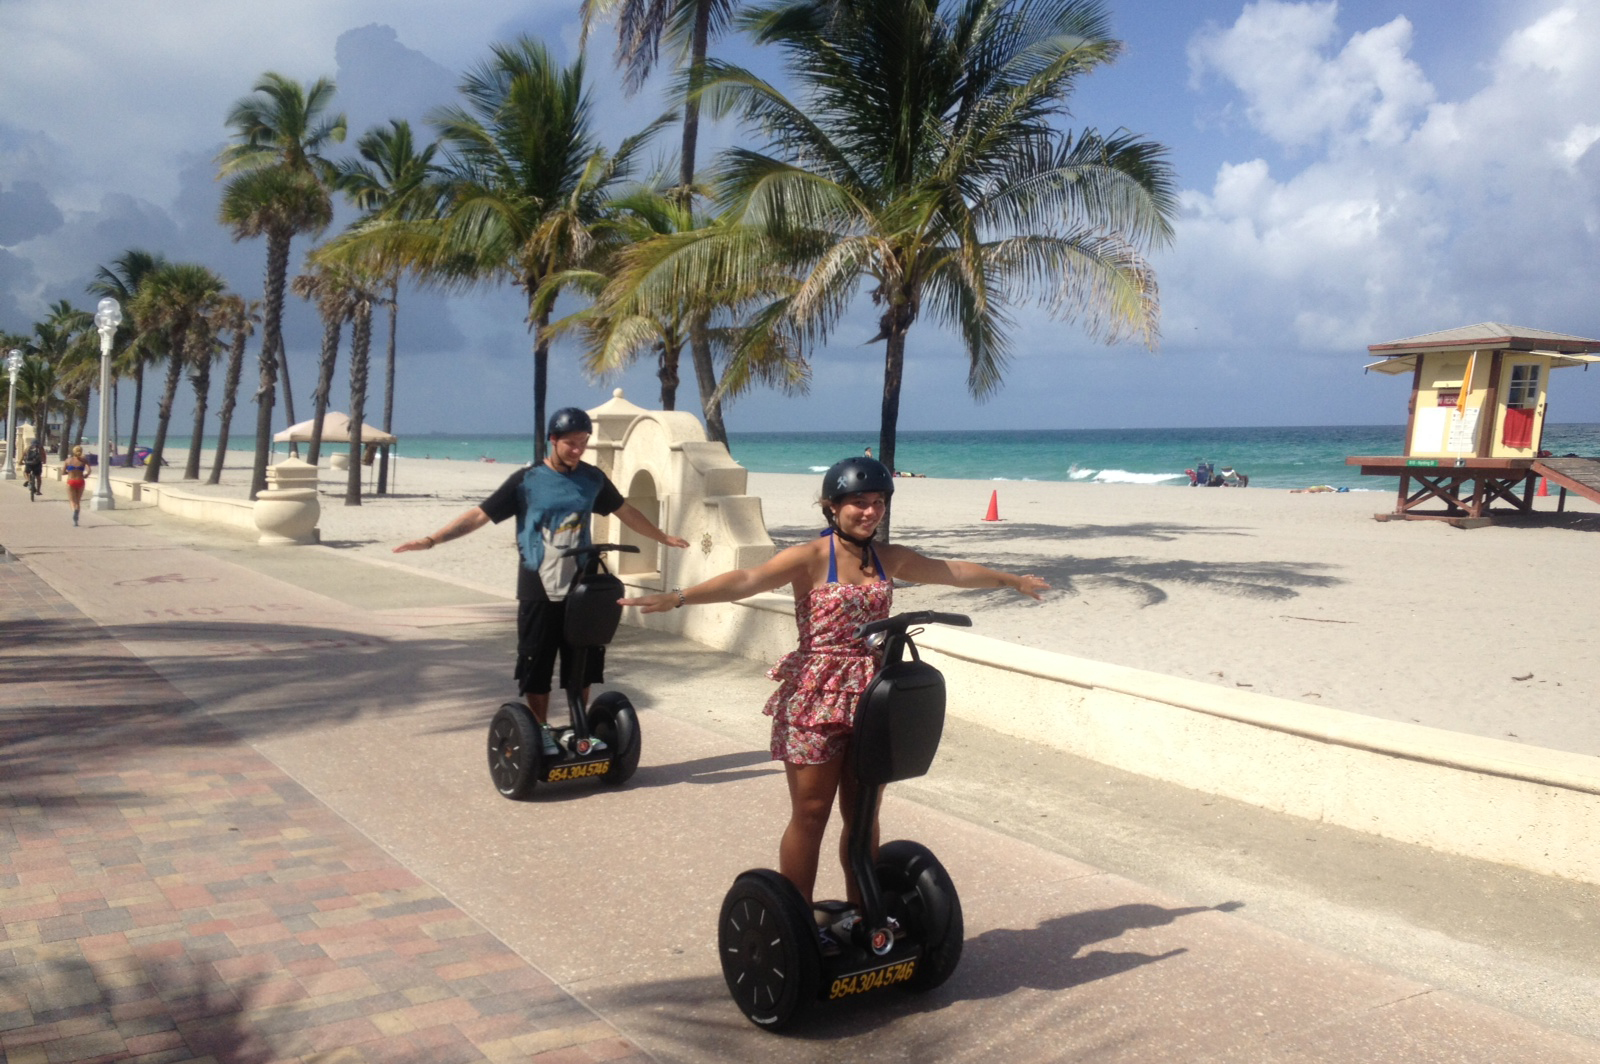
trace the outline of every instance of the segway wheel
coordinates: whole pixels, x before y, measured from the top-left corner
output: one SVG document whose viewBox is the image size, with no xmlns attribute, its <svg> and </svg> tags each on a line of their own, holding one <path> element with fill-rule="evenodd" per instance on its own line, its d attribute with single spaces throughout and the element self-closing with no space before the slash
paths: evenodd
<svg viewBox="0 0 1600 1064">
<path fill-rule="evenodd" d="M 538 781 L 540 771 L 541 739 L 539 726 L 531 711 L 525 705 L 506 702 L 496 713 L 489 728 L 487 749 L 490 772 L 495 786 L 501 795 L 511 800 L 523 800 L 530 796 Z"/>
<path fill-rule="evenodd" d="M 897 840 L 880 846 L 876 868 L 882 890 L 891 898 L 898 896 L 903 903 L 908 933 L 921 940 L 924 952 L 913 976 L 905 985 L 911 991 L 924 992 L 942 985 L 953 973 L 959 962 L 964 945 L 964 922 L 959 896 L 947 871 L 929 849 L 916 842 Z"/>
<path fill-rule="evenodd" d="M 627 781 L 637 770 L 641 753 L 641 735 L 636 711 L 626 696 L 619 692 L 609 691 L 597 696 L 586 712 L 591 733 L 605 742 L 612 753 L 612 767 L 600 778 L 605 785 L 618 786 Z"/>
<path fill-rule="evenodd" d="M 779 873 L 761 868 L 741 873 L 725 897 L 719 920 L 718 946 L 725 982 L 738 1007 L 751 1022 L 770 1031 L 782 1030 L 804 1014 L 818 996 L 821 959 L 811 910 L 795 887 Z"/>
</svg>

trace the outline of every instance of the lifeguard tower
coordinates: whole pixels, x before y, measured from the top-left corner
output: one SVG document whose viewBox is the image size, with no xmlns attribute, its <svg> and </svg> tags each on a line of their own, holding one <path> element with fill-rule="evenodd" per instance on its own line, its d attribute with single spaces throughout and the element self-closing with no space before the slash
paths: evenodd
<svg viewBox="0 0 1600 1064">
<path fill-rule="evenodd" d="M 1400 477 L 1395 511 L 1376 515 L 1380 519 L 1443 519 L 1465 527 L 1489 522 L 1496 513 L 1532 513 L 1535 484 L 1542 475 L 1561 487 L 1563 509 L 1568 489 L 1600 502 L 1600 460 L 1585 458 L 1553 459 L 1541 453 L 1550 371 L 1600 362 L 1600 340 L 1496 323 L 1482 323 L 1369 346 L 1369 353 L 1383 357 L 1366 368 L 1389 374 L 1412 373 L 1412 394 L 1402 456 L 1351 456 L 1346 461 L 1365 475 Z M 1510 509 L 1492 510 L 1496 501 L 1507 503 Z"/>
</svg>

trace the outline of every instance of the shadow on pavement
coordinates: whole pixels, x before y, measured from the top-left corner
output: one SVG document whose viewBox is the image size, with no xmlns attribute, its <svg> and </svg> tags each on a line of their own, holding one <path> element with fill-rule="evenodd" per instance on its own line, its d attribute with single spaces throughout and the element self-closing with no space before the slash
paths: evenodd
<svg viewBox="0 0 1600 1064">
<path fill-rule="evenodd" d="M 700 758 L 674 764 L 641 766 L 629 784 L 630 789 L 687 784 L 708 785 L 726 783 L 763 776 L 782 775 L 782 771 L 765 751 L 746 751 L 737 753 Z"/>
<path fill-rule="evenodd" d="M 1150 523 L 1121 526 L 1063 526 L 1009 523 L 1004 526 L 1005 542 L 1034 547 L 1032 552 L 996 550 L 996 535 L 987 529 L 962 527 L 926 532 L 896 530 L 895 542 L 917 549 L 931 542 L 943 545 L 955 541 L 959 548 L 935 550 L 934 557 L 968 560 L 1007 571 L 1032 573 L 1046 580 L 1053 589 L 1046 597 L 1110 591 L 1132 596 L 1143 606 L 1159 605 L 1168 599 L 1170 587 L 1179 586 L 1204 590 L 1232 597 L 1265 600 L 1286 600 L 1298 597 L 1302 590 L 1333 587 L 1344 581 L 1330 574 L 1325 564 L 1284 562 L 1224 562 L 1182 559 L 1153 560 L 1137 556 L 1095 558 L 1037 551 L 1038 545 L 1084 540 L 1128 537 L 1170 542 L 1188 535 L 1249 536 L 1248 531 Z M 1016 605 L 1017 595 L 1008 589 L 961 591 L 962 597 L 978 611 L 999 604 Z M 797 542 L 815 535 L 817 531 L 792 527 L 771 530 L 778 543 Z"/>
<path fill-rule="evenodd" d="M 1049 991 L 1064 990 L 1174 957 L 1188 951 L 1181 948 L 1158 954 L 1096 950 L 1084 953 L 1085 947 L 1117 938 L 1129 931 L 1165 926 L 1181 917 L 1209 911 L 1234 912 L 1242 903 L 1229 902 L 1215 907 L 1198 906 L 1173 909 L 1142 903 L 1122 905 L 1052 918 L 1031 929 L 993 929 L 968 940 L 958 975 L 960 996 L 967 999 L 1000 997 L 1023 987 Z"/>
<path fill-rule="evenodd" d="M 892 541 L 914 547 L 931 541 L 993 544 L 997 539 L 1054 542 L 1085 541 L 1116 538 L 1144 539 L 1165 542 L 1174 541 L 1190 536 L 1219 536 L 1252 537 L 1257 534 L 1251 530 L 1162 522 L 1138 522 L 1116 525 L 1060 525 L 1026 522 L 1003 521 L 998 523 L 976 525 L 964 524 L 938 529 L 906 528 L 895 527 Z M 818 536 L 822 529 L 820 521 L 816 526 L 779 526 L 768 530 L 775 542 L 786 545 L 802 542 Z"/>
<path fill-rule="evenodd" d="M 1165 926 L 1182 917 L 1204 912 L 1231 912 L 1243 906 L 1237 901 L 1210 907 L 1165 908 L 1150 904 L 1129 904 L 1063 916 L 1025 930 L 998 929 L 967 939 L 962 962 L 948 983 L 926 994 L 887 992 L 814 1008 L 795 1026 L 776 1036 L 758 1030 L 739 1013 L 720 978 L 702 977 L 637 983 L 608 994 L 595 1003 L 606 1013 L 615 1007 L 628 1010 L 630 1030 L 649 1031 L 644 1043 L 676 1045 L 688 1058 L 714 1052 L 725 1057 L 733 1046 L 743 1051 L 739 1059 L 755 1059 L 762 1045 L 770 1047 L 771 1060 L 810 1059 L 786 1049 L 796 1043 L 833 1043 L 892 1026 L 893 1052 L 882 1059 L 913 1061 L 953 1060 L 947 1030 L 900 1020 L 939 1012 L 959 1002 L 1000 997 L 1023 988 L 1059 992 L 1185 954 L 1182 947 L 1157 954 L 1100 950 L 1082 953 L 1086 946 L 1116 938 L 1129 931 Z M 1038 1059 L 1039 1029 L 1024 1025 L 981 1040 L 966 1056 L 972 1059 L 1025 1059 L 1006 1055 L 1005 1049 L 1031 1049 L 1026 1059 Z M 1051 1013 L 1050 1023 L 1059 1022 L 1059 1013 Z"/>
</svg>

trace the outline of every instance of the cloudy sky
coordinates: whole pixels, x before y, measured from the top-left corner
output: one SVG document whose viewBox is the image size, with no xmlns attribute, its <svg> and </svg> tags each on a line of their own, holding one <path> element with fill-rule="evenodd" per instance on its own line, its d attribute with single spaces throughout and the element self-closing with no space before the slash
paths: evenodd
<svg viewBox="0 0 1600 1064">
<path fill-rule="evenodd" d="M 969 398 L 958 343 L 927 320 L 912 330 L 901 427 L 1062 428 L 1403 423 L 1405 383 L 1361 372 L 1368 344 L 1488 320 L 1600 337 L 1600 301 L 1595 298 L 1600 199 L 1600 0 L 1181 0 L 1108 0 L 1125 56 L 1087 81 L 1074 101 L 1072 125 L 1130 129 L 1168 145 L 1183 193 L 1175 243 L 1156 255 L 1163 316 L 1161 349 L 1099 345 L 1033 311 L 1019 312 L 1014 357 L 1002 392 L 981 406 Z M 234 243 L 215 219 L 219 193 L 213 158 L 225 142 L 224 113 L 268 69 L 302 80 L 332 76 L 352 135 L 399 116 L 419 126 L 493 42 L 532 33 L 567 58 L 577 53 L 577 0 L 139 0 L 0 0 L 0 329 L 25 333 L 57 298 L 93 307 L 83 288 L 98 267 L 132 246 L 210 265 L 245 296 L 260 297 L 264 242 Z M 521 299 L 509 289 L 454 297 L 412 288 L 403 291 L 396 432 L 519 432 L 531 426 L 531 361 Z M 811 397 L 747 396 L 728 411 L 729 429 L 876 429 L 882 352 L 863 296 L 861 310 L 815 352 Z M 619 95 L 604 32 L 591 43 L 590 71 L 602 129 L 618 137 L 641 126 L 663 106 L 651 88 L 632 100 Z M 570 350 L 558 349 L 551 372 L 554 401 L 592 406 L 620 384 L 641 405 L 653 405 L 657 386 L 648 367 L 611 382 L 585 381 Z M 308 411 L 320 327 L 308 305 L 291 297 L 286 325 L 298 411 Z M 1556 380 L 1550 415 L 1559 422 L 1600 422 L 1600 371 L 1565 370 Z M 730 41 L 717 54 L 749 63 L 770 61 Z M 737 129 L 711 130 L 711 147 L 733 142 Z"/>
</svg>

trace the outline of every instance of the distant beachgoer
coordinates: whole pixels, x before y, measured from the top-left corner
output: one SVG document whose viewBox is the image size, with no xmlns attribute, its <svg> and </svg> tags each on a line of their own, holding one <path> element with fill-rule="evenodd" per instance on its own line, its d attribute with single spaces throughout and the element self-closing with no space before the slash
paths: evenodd
<svg viewBox="0 0 1600 1064">
<path fill-rule="evenodd" d="M 71 456 L 63 466 L 71 509 L 72 521 L 75 526 L 79 525 L 80 506 L 86 483 L 88 467 L 83 448 L 80 444 L 72 449 Z"/>
<path fill-rule="evenodd" d="M 845 824 L 840 852 L 851 902 L 861 902 L 845 856 L 851 831 L 870 830 L 876 842 L 876 825 L 852 825 L 857 784 L 848 766 L 856 703 L 877 666 L 877 650 L 855 635 L 859 625 L 889 617 L 893 579 L 974 589 L 1003 587 L 1038 600 L 1049 585 L 1037 576 L 1005 573 L 970 562 L 934 560 L 900 544 L 873 544 L 894 490 L 893 476 L 881 462 L 862 457 L 840 460 L 824 474 L 821 508 L 829 529 L 822 536 L 784 550 L 759 566 L 726 572 L 689 588 L 621 600 L 650 614 L 690 605 L 730 602 L 789 584 L 794 597 L 800 644 L 767 674 L 781 683 L 764 710 L 773 720 L 770 756 L 785 763 L 792 812 L 780 844 L 779 869 L 809 901 L 813 895 L 822 840 L 836 797 Z"/>
<path fill-rule="evenodd" d="M 625 499 L 603 472 L 582 460 L 590 439 L 592 422 L 586 411 L 570 406 L 552 413 L 547 427 L 548 453 L 543 463 L 518 469 L 485 501 L 459 515 L 436 534 L 405 542 L 392 549 L 397 553 L 427 549 L 468 534 L 488 524 L 515 517 L 520 564 L 518 579 L 518 650 L 514 676 L 541 728 L 544 754 L 559 757 L 560 750 L 546 723 L 553 670 L 559 655 L 561 687 L 581 683 L 583 703 L 588 704 L 590 683 L 603 682 L 604 648 L 590 648 L 584 677 L 571 675 L 572 652 L 563 639 L 565 597 L 577 560 L 560 556 L 563 550 L 590 544 L 590 516 L 615 514 L 627 528 L 656 542 L 679 549 L 689 546 L 684 538 L 668 535 Z"/>
<path fill-rule="evenodd" d="M 864 450 L 864 456 L 868 458 L 872 458 L 873 454 L 872 447 L 867 445 Z"/>
</svg>

